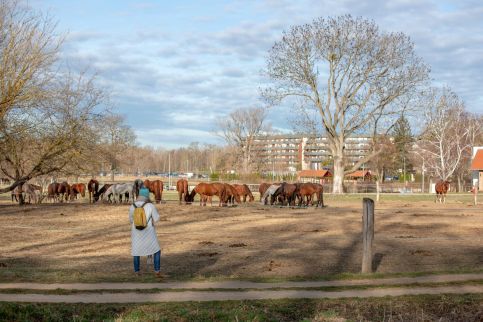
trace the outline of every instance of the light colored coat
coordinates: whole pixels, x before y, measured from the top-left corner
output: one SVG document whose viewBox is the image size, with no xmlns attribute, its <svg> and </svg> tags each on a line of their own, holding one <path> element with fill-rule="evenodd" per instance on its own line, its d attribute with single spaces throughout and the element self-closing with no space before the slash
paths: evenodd
<svg viewBox="0 0 483 322">
<path fill-rule="evenodd" d="M 133 222 L 134 207 L 132 204 L 129 211 L 129 218 L 131 225 L 131 232 L 132 248 L 131 250 L 132 256 L 144 256 L 151 255 L 161 250 L 160 248 L 155 228 L 154 223 L 155 222 L 159 221 L 160 217 L 155 205 L 149 202 L 144 205 L 145 212 L 148 223 L 147 227 L 145 229 L 141 230 L 136 229 Z M 143 205 L 146 199 L 140 196 L 135 203 L 138 208 Z"/>
</svg>

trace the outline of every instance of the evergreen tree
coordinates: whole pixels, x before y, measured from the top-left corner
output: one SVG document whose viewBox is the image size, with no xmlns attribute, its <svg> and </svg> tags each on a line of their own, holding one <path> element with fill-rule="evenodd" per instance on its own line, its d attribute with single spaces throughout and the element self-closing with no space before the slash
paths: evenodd
<svg viewBox="0 0 483 322">
<path fill-rule="evenodd" d="M 413 167 L 409 160 L 409 150 L 414 140 L 409 122 L 405 116 L 401 115 L 395 124 L 392 135 L 393 135 L 395 145 L 397 154 L 395 162 L 395 170 L 397 171 L 406 169 L 406 175 Z"/>
</svg>

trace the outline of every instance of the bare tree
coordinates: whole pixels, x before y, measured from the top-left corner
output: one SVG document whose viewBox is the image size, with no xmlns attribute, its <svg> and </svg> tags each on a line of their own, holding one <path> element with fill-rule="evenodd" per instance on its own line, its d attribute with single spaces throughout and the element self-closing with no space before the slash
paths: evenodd
<svg viewBox="0 0 483 322">
<path fill-rule="evenodd" d="M 99 106 L 103 101 L 103 92 L 96 89 L 92 78 L 76 77 L 64 74 L 63 79 L 51 84 L 52 92 L 42 100 L 31 102 L 29 109 L 11 109 L 5 116 L 5 124 L 0 130 L 0 171 L 14 182 L 10 187 L 0 190 L 0 192 L 7 192 L 16 186 L 34 178 L 51 174 L 78 172 L 84 165 L 86 160 L 93 157 L 91 152 L 96 145 L 96 136 L 92 134 L 92 128 L 94 123 L 99 116 Z"/>
<path fill-rule="evenodd" d="M 24 108 L 30 106 L 31 102 L 43 97 L 47 88 L 55 75 L 52 71 L 52 66 L 57 60 L 59 49 L 62 39 L 58 37 L 54 31 L 55 25 L 49 18 L 41 15 L 26 7 L 24 3 L 20 1 L 0 0 L 0 58 L 2 62 L 0 70 L 0 126 L 3 126 L 8 112 L 16 108 Z"/>
<path fill-rule="evenodd" d="M 269 53 L 266 72 L 273 82 L 262 94 L 272 104 L 277 104 L 289 97 L 298 98 L 306 109 L 316 109 L 320 119 L 319 129 L 327 136 L 334 164 L 334 174 L 333 189 L 334 193 L 343 193 L 342 181 L 345 173 L 355 170 L 381 152 L 376 150 L 349 169 L 345 169 L 346 163 L 344 152 L 345 139 L 351 135 L 363 133 L 374 135 L 384 134 L 392 127 L 403 110 L 409 107 L 411 97 L 428 78 L 429 69 L 414 52 L 413 44 L 407 36 L 402 33 L 382 33 L 374 22 L 346 15 L 337 18 L 317 19 L 311 24 L 293 27 L 288 31 L 283 33 L 282 39 L 274 44 Z"/>
<path fill-rule="evenodd" d="M 472 116 L 465 111 L 465 107 L 463 101 L 449 88 L 433 89 L 428 97 L 428 106 L 430 107 L 426 114 L 426 127 L 424 132 L 421 137 L 418 147 L 425 156 L 426 167 L 442 180 L 448 180 L 458 168 L 467 153 L 471 153 L 471 147 L 483 131 L 481 120 L 478 116 Z"/>
<path fill-rule="evenodd" d="M 136 136 L 132 129 L 125 123 L 125 119 L 123 116 L 115 114 L 111 114 L 102 118 L 101 122 L 98 125 L 102 145 L 101 149 L 101 153 L 103 156 L 105 161 L 109 164 L 111 173 L 111 181 L 114 181 L 115 171 L 121 168 L 122 164 L 121 161 L 132 161 L 123 157 L 129 147 L 135 145 Z"/>
<path fill-rule="evenodd" d="M 234 146 L 242 161 L 242 174 L 250 174 L 252 163 L 252 149 L 254 140 L 256 136 L 263 132 L 269 131 L 271 127 L 270 125 L 264 124 L 267 114 L 266 113 L 266 109 L 258 107 L 260 108 L 243 108 L 236 110 L 223 119 L 218 122 L 217 126 L 219 130 L 219 135 L 224 138 L 228 144 Z"/>
<path fill-rule="evenodd" d="M 67 172 L 82 168 L 86 156 L 96 144 L 96 136 L 92 135 L 92 125 L 104 108 L 100 107 L 106 96 L 94 84 L 95 77 L 82 73 L 76 75 L 61 68 L 58 57 L 59 49 L 63 39 L 55 32 L 55 25 L 50 18 L 32 10 L 22 1 L 0 0 L 0 56 L 2 63 L 0 70 L 0 171 L 14 183 L 0 192 L 6 192 L 33 178 L 63 172 Z"/>
</svg>

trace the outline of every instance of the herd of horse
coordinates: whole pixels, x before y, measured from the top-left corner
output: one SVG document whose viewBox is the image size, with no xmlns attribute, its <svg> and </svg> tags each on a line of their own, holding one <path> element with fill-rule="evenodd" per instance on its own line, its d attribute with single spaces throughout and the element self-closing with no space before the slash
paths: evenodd
<svg viewBox="0 0 483 322">
<path fill-rule="evenodd" d="M 295 206 L 297 201 L 298 206 L 303 206 L 316 205 L 316 207 L 324 207 L 323 196 L 323 188 L 321 184 L 307 183 L 295 183 L 293 184 L 284 182 L 282 183 L 263 183 L 259 185 L 260 202 L 265 205 L 269 203 L 272 205 L 277 204 L 284 205 Z M 179 204 L 183 200 L 187 203 L 192 203 L 197 193 L 200 197 L 200 205 L 205 207 L 208 201 L 212 206 L 212 197 L 217 195 L 219 202 L 219 206 L 238 203 L 254 201 L 254 197 L 247 184 L 209 183 L 200 183 L 195 186 L 191 192 L 188 189 L 187 181 L 182 179 L 177 182 L 177 189 L 179 197 Z"/>
<path fill-rule="evenodd" d="M 100 200 L 114 203 L 133 202 L 139 193 L 139 189 L 144 186 L 154 195 L 154 199 L 156 203 L 162 202 L 163 184 L 162 180 L 145 180 L 137 179 L 133 182 L 127 183 L 105 184 L 101 187 L 97 180 L 91 179 L 87 185 L 83 183 L 54 182 L 49 184 L 47 190 L 47 201 L 56 202 L 73 201 L 80 195 L 84 198 L 87 191 L 90 203 L 94 203 Z M 323 192 L 323 185 L 315 183 L 283 183 L 263 183 L 259 184 L 260 202 L 265 205 L 272 205 L 276 204 L 294 206 L 307 206 L 312 205 L 324 207 Z M 194 187 L 190 193 L 187 179 L 181 179 L 177 181 L 176 188 L 180 205 L 183 200 L 186 204 L 193 203 L 196 195 L 200 195 L 200 205 L 205 207 L 208 201 L 212 205 L 212 196 L 218 196 L 219 206 L 238 203 L 253 202 L 254 197 L 247 184 L 209 183 L 201 182 Z M 20 196 L 28 197 L 29 203 L 40 203 L 43 198 L 42 190 L 40 186 L 29 183 L 25 183 L 16 187 L 12 192 L 12 201 L 18 201 Z M 450 182 L 441 180 L 435 185 L 436 195 L 435 201 L 444 203 Z"/>
<path fill-rule="evenodd" d="M 89 199 L 89 203 L 94 203 L 100 200 L 116 203 L 128 202 L 133 202 L 139 193 L 139 188 L 143 186 L 149 189 L 150 192 L 154 194 L 156 203 L 160 203 L 162 199 L 163 185 L 162 181 L 158 180 L 143 180 L 138 179 L 131 183 L 105 184 L 101 186 L 97 180 L 91 179 L 87 185 L 83 183 L 77 183 L 69 184 L 67 181 L 50 183 L 47 188 L 47 193 L 44 197 L 40 186 L 28 183 L 17 186 L 12 192 L 12 201 L 18 202 L 20 195 L 27 197 L 29 203 L 40 203 L 43 198 L 47 196 L 47 201 L 55 202 L 74 201 L 80 194 L 84 199 L 87 191 Z"/>
</svg>

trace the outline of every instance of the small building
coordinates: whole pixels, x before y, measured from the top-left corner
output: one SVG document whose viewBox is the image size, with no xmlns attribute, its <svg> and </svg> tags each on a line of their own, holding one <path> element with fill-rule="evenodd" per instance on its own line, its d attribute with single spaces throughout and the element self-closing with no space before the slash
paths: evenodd
<svg viewBox="0 0 483 322">
<path fill-rule="evenodd" d="M 297 179 L 300 181 L 307 181 L 324 180 L 324 181 L 332 177 L 332 173 L 328 170 L 301 170 L 303 171 L 299 171 L 297 175 Z"/>
<path fill-rule="evenodd" d="M 345 179 L 349 180 L 362 181 L 369 181 L 372 179 L 372 175 L 370 171 L 371 170 L 358 170 L 351 173 L 345 175 Z"/>
<path fill-rule="evenodd" d="M 473 157 L 470 169 L 472 172 L 472 186 L 477 186 L 479 191 L 483 191 L 483 147 L 476 147 L 474 148 L 473 149 Z"/>
</svg>

